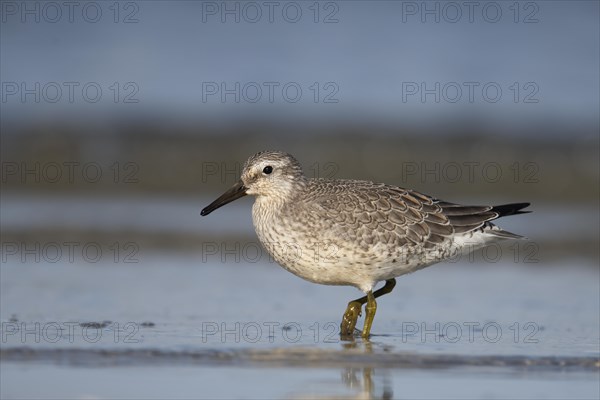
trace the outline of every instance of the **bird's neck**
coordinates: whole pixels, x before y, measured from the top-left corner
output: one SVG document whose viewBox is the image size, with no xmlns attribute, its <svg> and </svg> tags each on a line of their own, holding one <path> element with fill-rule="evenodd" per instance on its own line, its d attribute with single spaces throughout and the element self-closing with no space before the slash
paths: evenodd
<svg viewBox="0 0 600 400">
<path fill-rule="evenodd" d="M 253 218 L 257 221 L 270 221 L 275 218 L 283 212 L 284 208 L 291 204 L 295 204 L 302 200 L 305 191 L 307 187 L 307 180 L 297 181 L 289 184 L 279 190 L 268 195 L 257 195 L 253 207 Z"/>
</svg>

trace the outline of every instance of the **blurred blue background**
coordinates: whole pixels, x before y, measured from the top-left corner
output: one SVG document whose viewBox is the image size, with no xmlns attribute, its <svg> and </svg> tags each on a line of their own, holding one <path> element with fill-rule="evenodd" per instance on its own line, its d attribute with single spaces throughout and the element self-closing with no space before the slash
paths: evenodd
<svg viewBox="0 0 600 400">
<path fill-rule="evenodd" d="M 469 121 L 479 128 L 540 135 L 578 136 L 598 129 L 598 3 L 589 1 L 507 2 L 482 2 L 470 6 L 457 2 L 278 2 L 270 6 L 257 2 L 153 2 L 96 3 L 57 7 L 39 2 L 4 2 L 2 12 L 2 82 L 25 82 L 27 87 L 50 82 L 78 82 L 72 104 L 67 100 L 68 88 L 63 86 L 63 98 L 53 105 L 43 99 L 36 105 L 31 94 L 23 101 L 3 88 L 3 122 L 34 122 L 59 115 L 70 120 L 82 114 L 103 121 L 112 116 L 201 121 L 221 126 L 251 118 L 271 121 L 306 120 L 348 125 L 363 124 L 424 127 L 437 122 L 441 134 L 448 134 L 448 124 Z M 203 82 L 225 82 L 228 89 L 254 82 L 263 90 L 261 97 L 251 85 L 238 104 L 233 93 L 222 102 L 220 94 L 203 93 Z M 81 93 L 86 82 L 97 82 L 103 91 L 99 104 L 88 104 Z M 303 91 L 297 103 L 287 102 L 282 87 L 289 82 L 297 83 Z M 462 91 L 462 97 L 451 84 L 445 93 L 430 93 L 422 103 L 420 84 L 435 92 L 435 84 L 456 83 Z M 135 90 L 122 88 L 115 105 L 113 83 L 135 83 Z M 271 103 L 264 82 L 277 82 Z M 473 82 L 473 99 L 469 99 L 467 82 Z M 495 83 L 485 96 L 484 84 Z M 287 99 L 297 97 L 293 86 Z M 320 90 L 315 102 L 315 81 Z M 55 98 L 51 87 L 47 98 Z M 138 100 L 133 106 L 127 100 Z M 284 128 L 279 135 L 289 134 Z"/>
<path fill-rule="evenodd" d="M 4 162 L 64 160 L 133 162 L 138 166 L 139 184 L 117 188 L 128 192 L 148 189 L 194 193 L 222 183 L 213 179 L 197 182 L 209 162 L 239 163 L 258 150 L 277 147 L 295 154 L 305 164 L 336 162 L 337 176 L 386 180 L 396 184 L 413 184 L 430 191 L 448 179 L 401 181 L 394 175 L 403 168 L 402 162 L 426 162 L 425 169 L 436 162 L 500 162 L 504 179 L 513 161 L 517 170 L 532 161 L 541 185 L 526 185 L 525 194 L 553 202 L 557 190 L 565 200 L 573 196 L 594 202 L 598 198 L 599 62 L 598 2 L 581 1 L 450 3 L 438 2 L 273 2 L 174 2 L 150 1 L 116 3 L 92 2 L 69 5 L 39 2 L 5 2 L 2 6 L 2 155 Z M 6 167 L 2 182 L 14 189 L 42 188 L 44 183 L 16 178 L 22 170 Z M 109 189 L 100 185 L 66 185 L 66 189 Z M 467 191 L 464 184 L 460 178 L 453 187 Z M 53 191 L 62 185 L 60 179 L 48 187 Z"/>
<path fill-rule="evenodd" d="M 207 237 L 223 224 L 216 217 L 202 220 L 175 214 L 173 201 L 189 199 L 200 207 L 236 181 L 246 158 L 260 149 L 280 149 L 295 154 L 311 177 L 370 179 L 413 188 L 456 202 L 533 201 L 537 207 L 549 206 L 558 209 L 539 223 L 559 216 L 570 221 L 576 208 L 598 222 L 599 178 L 599 3 L 587 1 L 495 2 L 247 2 L 144 1 L 112 3 L 3 2 L 1 11 L 2 143 L 3 229 L 38 232 L 24 220 L 45 221 L 40 206 L 21 214 L 7 206 L 25 192 L 33 195 L 32 199 L 61 208 L 66 203 L 42 201 L 40 196 L 81 196 L 69 204 L 92 200 L 87 195 L 118 198 L 164 205 L 163 223 L 193 227 Z M 148 234 L 131 220 L 147 216 L 122 205 L 104 214 L 113 215 L 119 229 Z M 565 238 L 568 242 L 589 242 L 590 230 L 598 238 L 598 230 L 572 223 L 572 230 L 582 232 L 581 239 Z M 247 216 L 244 232 L 252 234 L 247 206 L 240 203 L 241 215 Z M 78 224 L 77 230 L 100 231 L 98 224 Z M 95 213 L 87 207 L 76 220 L 94 219 Z M 173 241 L 160 237 L 155 244 L 173 245 Z M 57 208 L 50 214 L 69 220 Z M 52 230 L 65 230 L 65 224 L 54 224 Z"/>
<path fill-rule="evenodd" d="M 598 355 L 598 265 L 599 259 L 600 3 L 596 1 L 499 1 L 495 2 L 381 1 L 205 2 L 197 1 L 0 2 L 0 153 L 2 161 L 1 219 L 2 247 L 0 320 L 5 321 L 150 321 L 161 329 L 145 332 L 148 347 L 197 348 L 199 321 L 286 318 L 335 320 L 346 302 L 358 294 L 353 288 L 325 288 L 303 282 L 276 267 L 264 253 L 257 261 L 244 250 L 258 245 L 252 226 L 249 199 L 240 200 L 202 219 L 198 212 L 238 179 L 244 161 L 258 150 L 280 149 L 296 155 L 309 177 L 368 179 L 411 188 L 458 203 L 532 202 L 533 213 L 501 221 L 501 226 L 531 239 L 520 247 L 502 247 L 503 255 L 491 262 L 485 253 L 458 262 L 444 275 L 435 270 L 416 274 L 385 312 L 381 310 L 379 331 L 388 335 L 386 345 L 396 346 L 397 319 L 411 314 L 462 320 L 508 320 L 521 313 L 545 329 L 540 346 L 477 349 L 475 353 Z M 465 284 L 484 264 L 515 263 L 518 268 L 496 265 L 499 277 L 476 279 L 479 300 L 489 295 L 489 305 L 451 297 L 474 289 Z M 424 351 L 473 352 L 467 347 L 425 347 Z M 270 279 L 277 279 L 281 296 L 268 296 Z M 523 389 L 502 391 L 502 384 L 491 391 L 503 398 Z M 18 378 L 39 381 L 44 374 L 36 370 Z M 31 394 L 12 384 L 3 394 Z M 597 389 L 585 386 L 579 394 L 597 398 Z M 462 304 L 451 312 L 438 310 L 454 300 Z M 210 293 L 220 299 L 206 306 L 203 293 Z M 431 302 L 422 304 L 422 291 L 430 287 Z M 483 396 L 488 385 L 474 386 L 477 398 Z M 4 348 L 31 344 L 9 341 Z M 445 293 L 451 275 L 457 282 Z M 531 382 L 530 393 L 535 397 L 538 386 Z M 509 287 L 513 304 L 504 301 Z M 557 381 L 566 392 L 574 388 Z M 281 397 L 277 390 L 264 396 Z M 253 310 L 239 310 L 245 302 Z M 218 350 L 224 343 L 208 343 Z M 238 278 L 241 286 L 228 286 Z"/>
</svg>

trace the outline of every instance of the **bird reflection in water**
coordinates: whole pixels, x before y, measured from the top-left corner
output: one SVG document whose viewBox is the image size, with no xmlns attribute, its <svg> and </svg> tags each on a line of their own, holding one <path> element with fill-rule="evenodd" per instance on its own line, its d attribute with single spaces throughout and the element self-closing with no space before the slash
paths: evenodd
<svg viewBox="0 0 600 400">
<path fill-rule="evenodd" d="M 342 383 L 347 387 L 357 392 L 354 398 L 361 399 L 393 399 L 393 392 L 391 386 L 389 371 L 385 369 L 378 368 L 376 372 L 372 366 L 356 367 L 358 366 L 352 366 L 342 370 Z M 367 339 L 359 342 L 352 341 L 343 343 L 342 348 L 351 350 L 363 348 L 365 354 L 369 354 L 373 353 L 373 343 Z M 377 387 L 377 383 L 381 385 L 381 388 Z"/>
<path fill-rule="evenodd" d="M 374 368 L 370 367 L 356 368 L 358 367 L 349 367 L 342 371 L 342 382 L 349 388 L 356 392 L 356 396 L 347 398 L 366 399 L 393 399 L 393 394 L 389 380 L 389 374 L 386 370 L 378 369 L 374 377 Z M 377 384 L 374 382 L 374 378 L 378 378 L 382 375 L 382 392 L 378 390 Z M 384 371 L 381 375 L 379 371 Z"/>
<path fill-rule="evenodd" d="M 376 366 L 375 363 L 360 358 L 365 354 L 369 359 L 373 353 L 373 343 L 365 339 L 351 342 L 342 342 L 341 353 L 347 352 L 348 363 L 330 360 L 341 367 L 341 386 L 339 380 L 328 379 L 324 381 L 320 380 L 303 383 L 304 388 L 288 397 L 294 399 L 393 399 L 390 369 Z M 307 391 L 307 387 L 312 388 Z"/>
</svg>

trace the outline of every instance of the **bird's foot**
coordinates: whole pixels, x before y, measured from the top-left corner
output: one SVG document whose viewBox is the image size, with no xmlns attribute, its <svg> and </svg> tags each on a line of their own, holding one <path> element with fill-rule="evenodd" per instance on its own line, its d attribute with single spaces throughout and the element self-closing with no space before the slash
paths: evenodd
<svg viewBox="0 0 600 400">
<path fill-rule="evenodd" d="M 340 335 L 342 339 L 347 338 L 353 338 L 354 336 L 355 328 L 358 318 L 361 314 L 362 303 L 355 301 L 349 303 L 345 313 L 344 314 L 340 327 Z"/>
</svg>

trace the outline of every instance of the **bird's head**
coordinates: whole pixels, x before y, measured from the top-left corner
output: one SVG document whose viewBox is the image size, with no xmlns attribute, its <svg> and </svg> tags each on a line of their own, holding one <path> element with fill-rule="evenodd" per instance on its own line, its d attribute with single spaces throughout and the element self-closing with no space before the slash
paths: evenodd
<svg viewBox="0 0 600 400">
<path fill-rule="evenodd" d="M 294 157 L 287 153 L 276 151 L 262 151 L 249 158 L 243 168 L 240 181 L 209 205 L 202 210 L 201 215 L 206 215 L 224 205 L 248 194 L 260 197 L 265 197 L 274 202 L 290 200 L 305 187 L 307 181 L 300 164 Z"/>
</svg>

